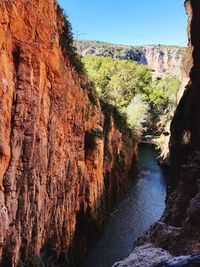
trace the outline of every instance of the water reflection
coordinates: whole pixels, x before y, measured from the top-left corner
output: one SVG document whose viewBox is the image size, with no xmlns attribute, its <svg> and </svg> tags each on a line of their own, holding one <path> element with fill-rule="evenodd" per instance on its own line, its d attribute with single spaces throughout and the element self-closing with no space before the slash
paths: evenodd
<svg viewBox="0 0 200 267">
<path fill-rule="evenodd" d="M 166 192 L 166 186 L 165 175 L 161 168 L 157 164 L 156 160 L 157 154 L 154 148 L 148 145 L 141 145 L 139 155 L 139 160 L 138 165 L 139 171 L 136 177 L 130 177 L 133 181 L 132 186 L 123 199 L 114 209 L 102 237 L 93 250 L 87 260 L 86 267 L 111 267 L 113 263 L 124 258 L 130 253 L 133 243 L 144 231 L 148 229 L 151 224 L 159 219 L 164 209 Z"/>
</svg>

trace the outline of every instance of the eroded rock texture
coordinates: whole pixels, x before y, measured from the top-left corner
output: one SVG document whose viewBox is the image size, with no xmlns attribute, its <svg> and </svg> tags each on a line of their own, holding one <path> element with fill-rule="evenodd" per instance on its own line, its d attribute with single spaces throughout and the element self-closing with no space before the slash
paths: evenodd
<svg viewBox="0 0 200 267">
<path fill-rule="evenodd" d="M 185 253 L 198 252 L 200 249 L 200 234 L 198 221 L 200 210 L 199 184 L 200 170 L 200 155 L 199 151 L 200 145 L 199 139 L 200 127 L 200 107 L 199 103 L 200 97 L 200 43 L 200 2 L 196 0 L 192 0 L 190 1 L 186 1 L 185 4 L 189 14 L 189 24 L 188 28 L 189 34 L 189 45 L 188 52 L 186 56 L 187 60 L 186 69 L 188 69 L 190 80 L 186 88 L 175 113 L 171 126 L 171 134 L 170 149 L 172 169 L 171 186 L 172 193 L 169 196 L 167 203 L 167 207 L 163 217 L 163 222 L 168 225 L 175 227 L 175 235 L 173 238 L 173 230 L 171 233 L 172 242 L 167 242 L 171 244 L 165 245 L 168 235 L 162 241 L 158 241 L 158 244 L 162 244 L 167 247 L 176 254 Z M 164 226 L 165 231 L 166 233 L 166 227 Z"/>
<path fill-rule="evenodd" d="M 93 106 L 89 100 L 87 92 L 82 85 L 79 77 L 70 63 L 69 58 L 64 57 L 59 43 L 60 25 L 60 19 L 57 15 L 57 4 L 50 0 L 1 0 L 0 5 L 0 248 L 1 266 L 10 267 L 14 261 L 20 264 L 40 266 L 41 262 L 51 262 L 52 266 L 61 265 L 68 266 L 70 260 L 75 266 L 85 254 L 92 241 L 92 233 L 100 229 L 106 210 L 125 188 L 133 154 L 136 156 L 136 144 L 130 139 L 126 140 L 115 124 L 114 119 L 110 117 L 110 128 L 106 127 L 105 117 L 98 102 Z M 86 132 L 96 129 L 105 132 L 105 138 L 95 137 L 95 146 L 87 151 L 85 139 Z"/>
</svg>

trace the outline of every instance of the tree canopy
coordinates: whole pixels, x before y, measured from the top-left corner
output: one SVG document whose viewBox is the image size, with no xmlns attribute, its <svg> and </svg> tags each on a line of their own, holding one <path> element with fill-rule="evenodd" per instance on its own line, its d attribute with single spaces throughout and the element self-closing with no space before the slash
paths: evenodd
<svg viewBox="0 0 200 267">
<path fill-rule="evenodd" d="M 160 124 L 165 125 L 172 115 L 176 104 L 176 97 L 179 86 L 179 80 L 175 77 L 168 77 L 160 80 L 152 81 L 152 70 L 146 65 L 139 64 L 135 62 L 108 57 L 86 55 L 82 60 L 89 76 L 92 82 L 94 82 L 98 96 L 102 100 L 117 108 L 122 114 L 125 113 L 128 118 L 127 120 L 130 126 L 141 136 L 142 131 L 154 131 L 152 132 L 160 131 L 162 127 Z"/>
</svg>

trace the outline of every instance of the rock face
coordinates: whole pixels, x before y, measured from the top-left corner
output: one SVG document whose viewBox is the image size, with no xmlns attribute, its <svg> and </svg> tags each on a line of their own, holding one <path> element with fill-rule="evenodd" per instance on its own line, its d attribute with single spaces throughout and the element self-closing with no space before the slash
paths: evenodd
<svg viewBox="0 0 200 267">
<path fill-rule="evenodd" d="M 117 45 L 106 43 L 91 41 L 76 41 L 75 45 L 79 54 L 84 57 L 86 55 L 106 56 L 110 56 L 114 58 L 125 59 L 129 59 L 137 62 L 140 64 L 147 64 L 154 71 L 153 75 L 155 79 L 159 78 L 163 78 L 167 76 L 177 76 L 181 81 L 182 71 L 182 63 L 186 48 L 182 47 L 178 47 L 157 45 L 149 45 L 138 47 L 129 46 Z"/>
<path fill-rule="evenodd" d="M 126 267 L 130 266 L 135 267 L 179 267 L 183 266 L 190 267 L 199 267 L 200 263 L 200 254 L 195 253 L 191 255 L 177 257 L 173 257 L 173 256 L 169 254 L 169 252 L 165 250 L 160 248 L 156 248 L 153 244 L 149 243 L 146 243 L 145 245 L 135 248 L 133 252 L 124 261 L 118 262 L 113 265 L 113 267 Z"/>
<path fill-rule="evenodd" d="M 189 45 L 186 56 L 186 61 L 184 66 L 185 78 L 190 79 L 177 108 L 171 126 L 170 152 L 171 168 L 171 180 L 169 186 L 165 212 L 159 222 L 152 226 L 151 229 L 140 238 L 137 243 L 141 245 L 147 242 L 152 242 L 155 247 L 159 247 L 169 251 L 171 255 L 177 256 L 187 254 L 192 256 L 181 257 L 165 263 L 161 263 L 157 266 L 199 266 L 200 244 L 200 107 L 199 103 L 200 95 L 200 30 L 200 2 L 197 0 L 186 0 L 185 4 L 189 19 L 188 27 Z M 136 266 L 131 264 L 125 266 Z M 131 257 L 134 257 L 135 251 Z"/>
<path fill-rule="evenodd" d="M 149 243 L 146 244 L 138 247 L 134 249 L 132 253 L 124 260 L 120 262 L 115 263 L 113 266 L 114 267 L 125 267 L 129 266 L 138 267 L 151 267 L 156 265 L 160 263 L 161 262 L 167 261 L 167 260 L 172 258 L 172 256 L 166 251 L 160 248 L 155 248 L 155 246 L 153 244 Z"/>
<path fill-rule="evenodd" d="M 188 51 L 187 51 L 185 68 L 187 73 L 189 74 L 190 80 L 186 88 L 175 113 L 171 126 L 171 132 L 170 149 L 172 169 L 171 188 L 172 193 L 169 196 L 166 211 L 163 217 L 163 222 L 177 228 L 176 235 L 173 242 L 169 248 L 174 250 L 176 254 L 184 253 L 199 252 L 200 248 L 200 231 L 198 221 L 200 210 L 199 178 L 200 176 L 200 158 L 199 149 L 200 145 L 199 141 L 200 117 L 200 108 L 199 103 L 200 95 L 199 91 L 200 85 L 200 70 L 199 66 L 200 50 L 200 33 L 199 29 L 200 21 L 200 4 L 198 0 L 185 1 L 186 8 L 189 15 L 188 35 L 190 40 Z"/>
<path fill-rule="evenodd" d="M 95 105 L 91 103 L 85 88 L 88 81 L 82 82 L 71 64 L 69 58 L 64 57 L 59 42 L 60 26 L 60 19 L 57 14 L 57 3 L 51 0 L 15 1 L 2 0 L 0 4 L 0 250 L 1 266 L 12 267 L 14 263 L 29 266 L 39 266 L 44 263 L 54 266 L 68 266 L 70 257 L 72 265 L 78 266 L 78 262 L 82 259 L 93 241 L 92 234 L 100 229 L 107 209 L 124 190 L 128 180 L 128 171 L 137 152 L 136 143 L 119 131 L 114 118 L 106 116 L 97 100 Z M 88 132 L 92 138 L 93 146 L 88 145 Z"/>
</svg>

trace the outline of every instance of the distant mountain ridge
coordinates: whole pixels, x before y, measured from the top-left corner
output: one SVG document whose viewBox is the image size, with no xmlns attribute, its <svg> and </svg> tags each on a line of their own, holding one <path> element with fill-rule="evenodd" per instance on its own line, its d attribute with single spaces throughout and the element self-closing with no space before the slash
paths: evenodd
<svg viewBox="0 0 200 267">
<path fill-rule="evenodd" d="M 157 79 L 163 78 L 167 76 L 175 76 L 181 79 L 182 68 L 181 68 L 183 59 L 186 49 L 185 47 L 161 45 L 151 45 L 137 46 L 121 45 L 97 41 L 93 41 L 77 40 L 75 44 L 78 53 L 83 57 L 87 55 L 105 56 L 109 56 L 113 58 L 118 58 L 122 60 L 127 59 L 138 62 L 140 64 L 144 64 L 149 66 L 154 72 L 154 78 Z"/>
</svg>

